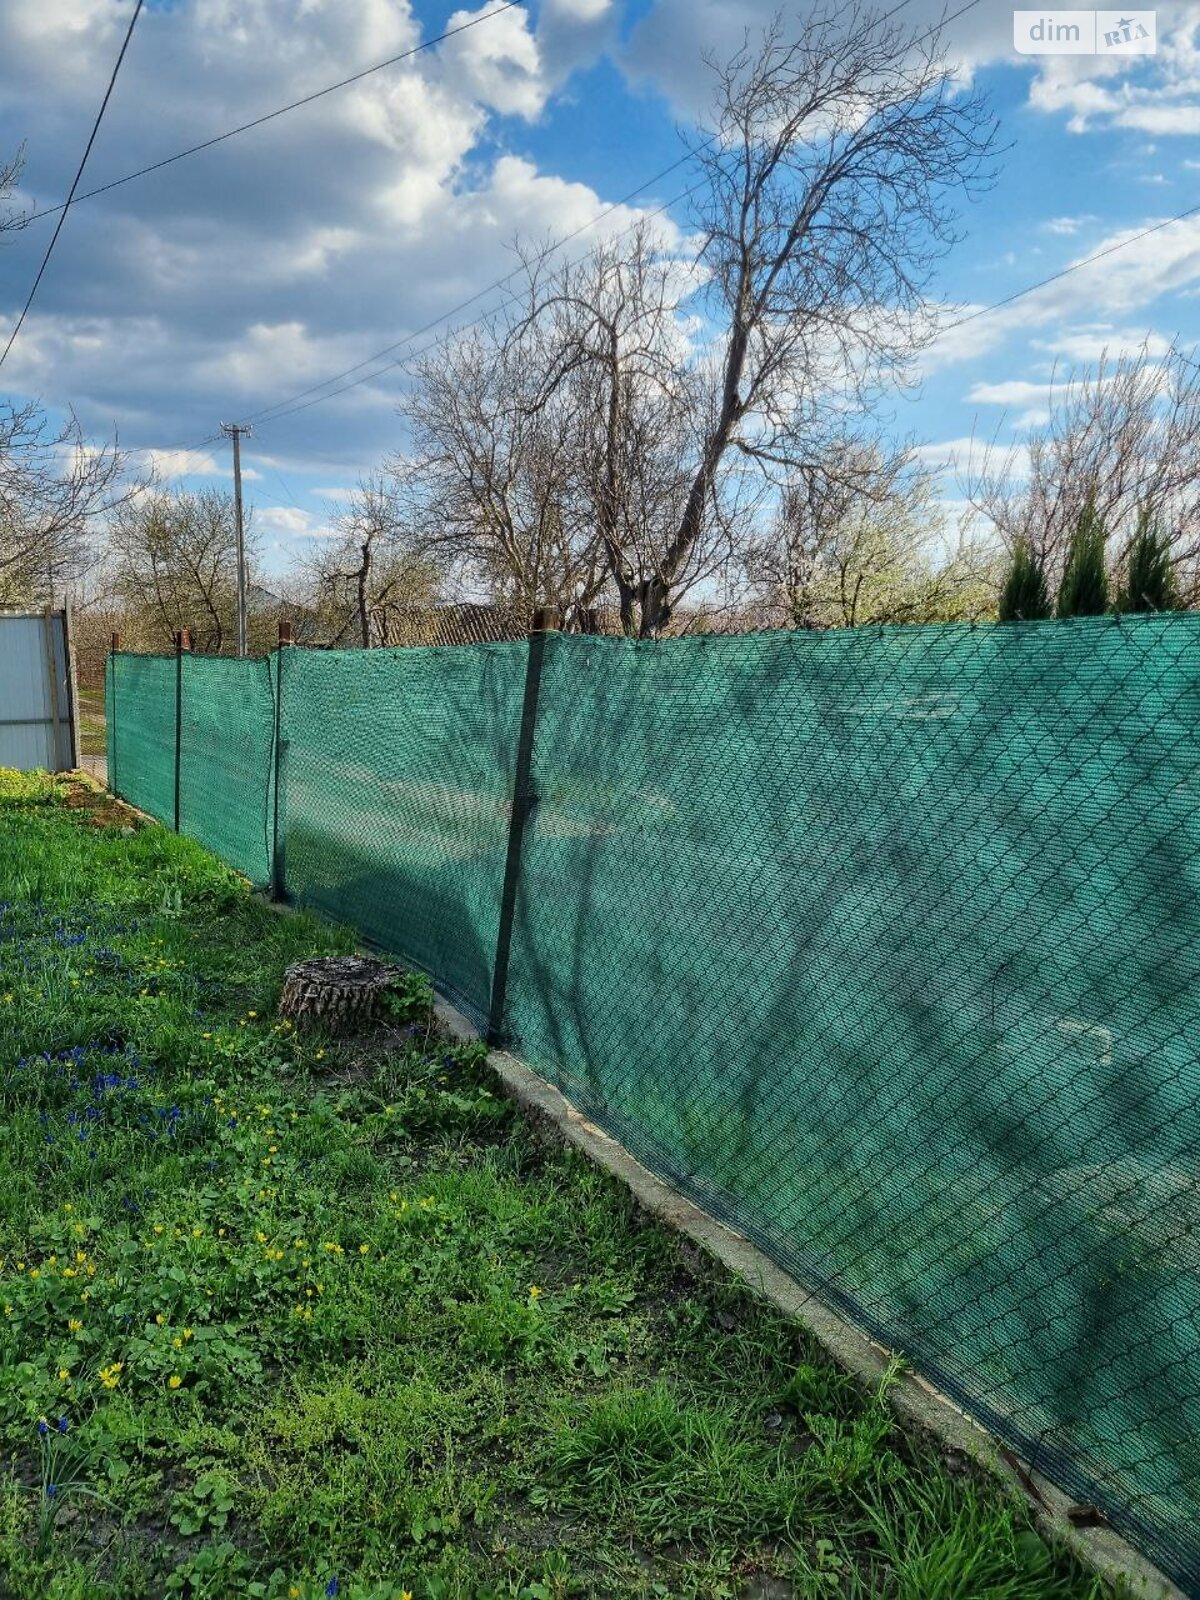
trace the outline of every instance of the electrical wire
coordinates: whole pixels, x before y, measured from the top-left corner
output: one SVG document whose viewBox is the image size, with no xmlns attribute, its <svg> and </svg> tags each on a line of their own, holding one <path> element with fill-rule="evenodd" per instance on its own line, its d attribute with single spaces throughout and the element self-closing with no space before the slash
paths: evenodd
<svg viewBox="0 0 1200 1600">
<path fill-rule="evenodd" d="M 410 58 L 522 5 L 523 0 L 506 0 L 502 4 L 415 46 L 248 121 L 82 194 L 74 203 L 92 199 L 261 126 Z M 63 205 L 46 208 L 32 213 L 22 219 L 22 227 L 63 210 L 73 202 L 70 196 Z"/>
<path fill-rule="evenodd" d="M 136 25 L 144 6 L 144 0 L 138 0 L 110 76 L 106 90 L 67 198 L 61 208 L 60 216 L 23 308 L 0 356 L 0 368 L 10 352 L 31 307 L 65 222 L 67 213 L 72 204 L 110 99 Z"/>
<path fill-rule="evenodd" d="M 1125 239 L 1119 240 L 1070 265 L 987 306 L 976 310 L 948 324 L 941 332 L 948 332 L 994 312 L 1091 264 L 1115 253 L 1178 222 L 1200 213 L 1200 203 L 1170 217 L 1155 223 Z"/>
</svg>

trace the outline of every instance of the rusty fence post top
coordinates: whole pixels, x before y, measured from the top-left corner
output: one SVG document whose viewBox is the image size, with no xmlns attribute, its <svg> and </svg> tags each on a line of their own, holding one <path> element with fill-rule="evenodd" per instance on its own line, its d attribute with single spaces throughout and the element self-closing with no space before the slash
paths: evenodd
<svg viewBox="0 0 1200 1600">
<path fill-rule="evenodd" d="M 176 651 L 180 653 L 184 652 L 188 652 L 192 649 L 190 630 L 184 628 L 176 632 L 175 637 L 175 643 Z"/>
<path fill-rule="evenodd" d="M 292 622 L 288 620 L 280 620 L 278 627 L 278 642 L 279 646 L 294 644 L 294 634 Z"/>
<path fill-rule="evenodd" d="M 111 635 L 110 648 L 113 653 L 119 652 L 121 636 L 118 631 L 113 631 Z"/>
</svg>

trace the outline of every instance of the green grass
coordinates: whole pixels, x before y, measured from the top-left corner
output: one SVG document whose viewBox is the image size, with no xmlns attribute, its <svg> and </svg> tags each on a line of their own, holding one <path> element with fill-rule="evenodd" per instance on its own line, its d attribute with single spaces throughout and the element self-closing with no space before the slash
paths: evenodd
<svg viewBox="0 0 1200 1600">
<path fill-rule="evenodd" d="M 625 1192 L 575 1154 L 538 1141 L 497 1091 L 478 1047 L 452 1047 L 432 1033 L 423 981 L 406 979 L 380 1032 L 352 1043 L 296 1034 L 272 1017 L 283 968 L 309 953 L 351 949 L 351 936 L 302 916 L 280 917 L 200 849 L 160 829 L 65 806 L 50 781 L 0 774 L 0 1446 L 0 1594 L 95 1600 L 171 1595 L 434 1600 L 574 1596 L 846 1596 L 930 1600 L 1097 1600 L 1102 1586 L 1033 1531 L 1023 1504 L 945 1463 L 894 1427 L 887 1405 L 824 1362 L 807 1335 L 638 1214 Z"/>
</svg>

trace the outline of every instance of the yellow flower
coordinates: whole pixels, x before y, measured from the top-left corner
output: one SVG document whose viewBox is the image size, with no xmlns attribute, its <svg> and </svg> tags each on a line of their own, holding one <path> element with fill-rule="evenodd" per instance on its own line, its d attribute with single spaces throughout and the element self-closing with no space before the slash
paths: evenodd
<svg viewBox="0 0 1200 1600">
<path fill-rule="evenodd" d="M 163 1225 L 155 1224 L 153 1229 L 154 1235 L 162 1235 L 164 1230 Z"/>
<path fill-rule="evenodd" d="M 73 1318 L 68 1320 L 68 1332 L 75 1333 L 81 1331 L 83 1326 L 81 1320 Z"/>
<path fill-rule="evenodd" d="M 175 1336 L 172 1341 L 173 1348 L 177 1350 L 182 1350 L 184 1341 L 180 1336 Z"/>
<path fill-rule="evenodd" d="M 40 1276 L 40 1268 L 32 1268 L 29 1274 L 30 1279 L 38 1279 Z"/>
<path fill-rule="evenodd" d="M 301 1590 L 297 1586 L 293 1585 L 289 1587 L 289 1600 L 300 1600 L 301 1594 Z"/>
<path fill-rule="evenodd" d="M 202 1227 L 194 1225 L 191 1231 L 194 1238 L 202 1237 L 203 1233 Z"/>
<path fill-rule="evenodd" d="M 6 1316 L 11 1316 L 13 1309 L 11 1304 L 6 1303 L 3 1308 L 3 1314 Z"/>
<path fill-rule="evenodd" d="M 324 1049 L 319 1049 L 316 1053 L 316 1059 L 319 1060 L 323 1059 L 325 1055 Z"/>
<path fill-rule="evenodd" d="M 360 1245 L 359 1250 L 360 1255 L 365 1256 L 369 1253 L 369 1246 L 365 1243 Z"/>
<path fill-rule="evenodd" d="M 123 1364 L 118 1362 L 101 1368 L 98 1373 L 102 1383 L 107 1389 L 112 1390 L 118 1386 Z"/>
<path fill-rule="evenodd" d="M 63 1207 L 64 1212 L 69 1213 L 73 1211 L 74 1207 L 72 1203 L 66 1202 Z"/>
<path fill-rule="evenodd" d="M 261 1230 L 256 1233 L 256 1241 L 261 1244 L 266 1243 L 267 1236 Z"/>
<path fill-rule="evenodd" d="M 205 1040 L 209 1040 L 213 1037 L 211 1032 L 204 1032 L 201 1037 Z"/>
<path fill-rule="evenodd" d="M 177 1375 L 171 1375 L 168 1380 L 168 1388 L 172 1390 L 176 1390 L 181 1387 L 183 1381 L 181 1376 Z"/>
<path fill-rule="evenodd" d="M 155 1322 L 159 1327 L 164 1326 L 167 1320 L 165 1314 L 160 1313 L 155 1316 Z"/>
<path fill-rule="evenodd" d="M 191 1339 L 194 1335 L 194 1330 L 188 1326 L 183 1329 L 183 1339 L 186 1341 Z"/>
<path fill-rule="evenodd" d="M 537 1285 L 531 1285 L 529 1289 L 529 1297 L 531 1301 L 536 1300 L 542 1296 L 542 1291 Z"/>
<path fill-rule="evenodd" d="M 70 1370 L 64 1367 L 60 1367 L 58 1370 L 58 1376 L 59 1380 L 64 1382 L 69 1380 L 70 1376 Z"/>
</svg>

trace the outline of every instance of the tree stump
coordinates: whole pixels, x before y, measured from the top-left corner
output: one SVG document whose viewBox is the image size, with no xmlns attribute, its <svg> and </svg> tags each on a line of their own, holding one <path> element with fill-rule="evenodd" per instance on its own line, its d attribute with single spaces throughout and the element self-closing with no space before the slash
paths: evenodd
<svg viewBox="0 0 1200 1600">
<path fill-rule="evenodd" d="M 291 1019 L 299 1026 L 320 1025 L 338 1032 L 347 1032 L 368 1022 L 375 1016 L 379 999 L 394 979 L 395 968 L 369 956 L 310 958 L 288 968 L 278 1006 L 278 1015 Z"/>
</svg>

